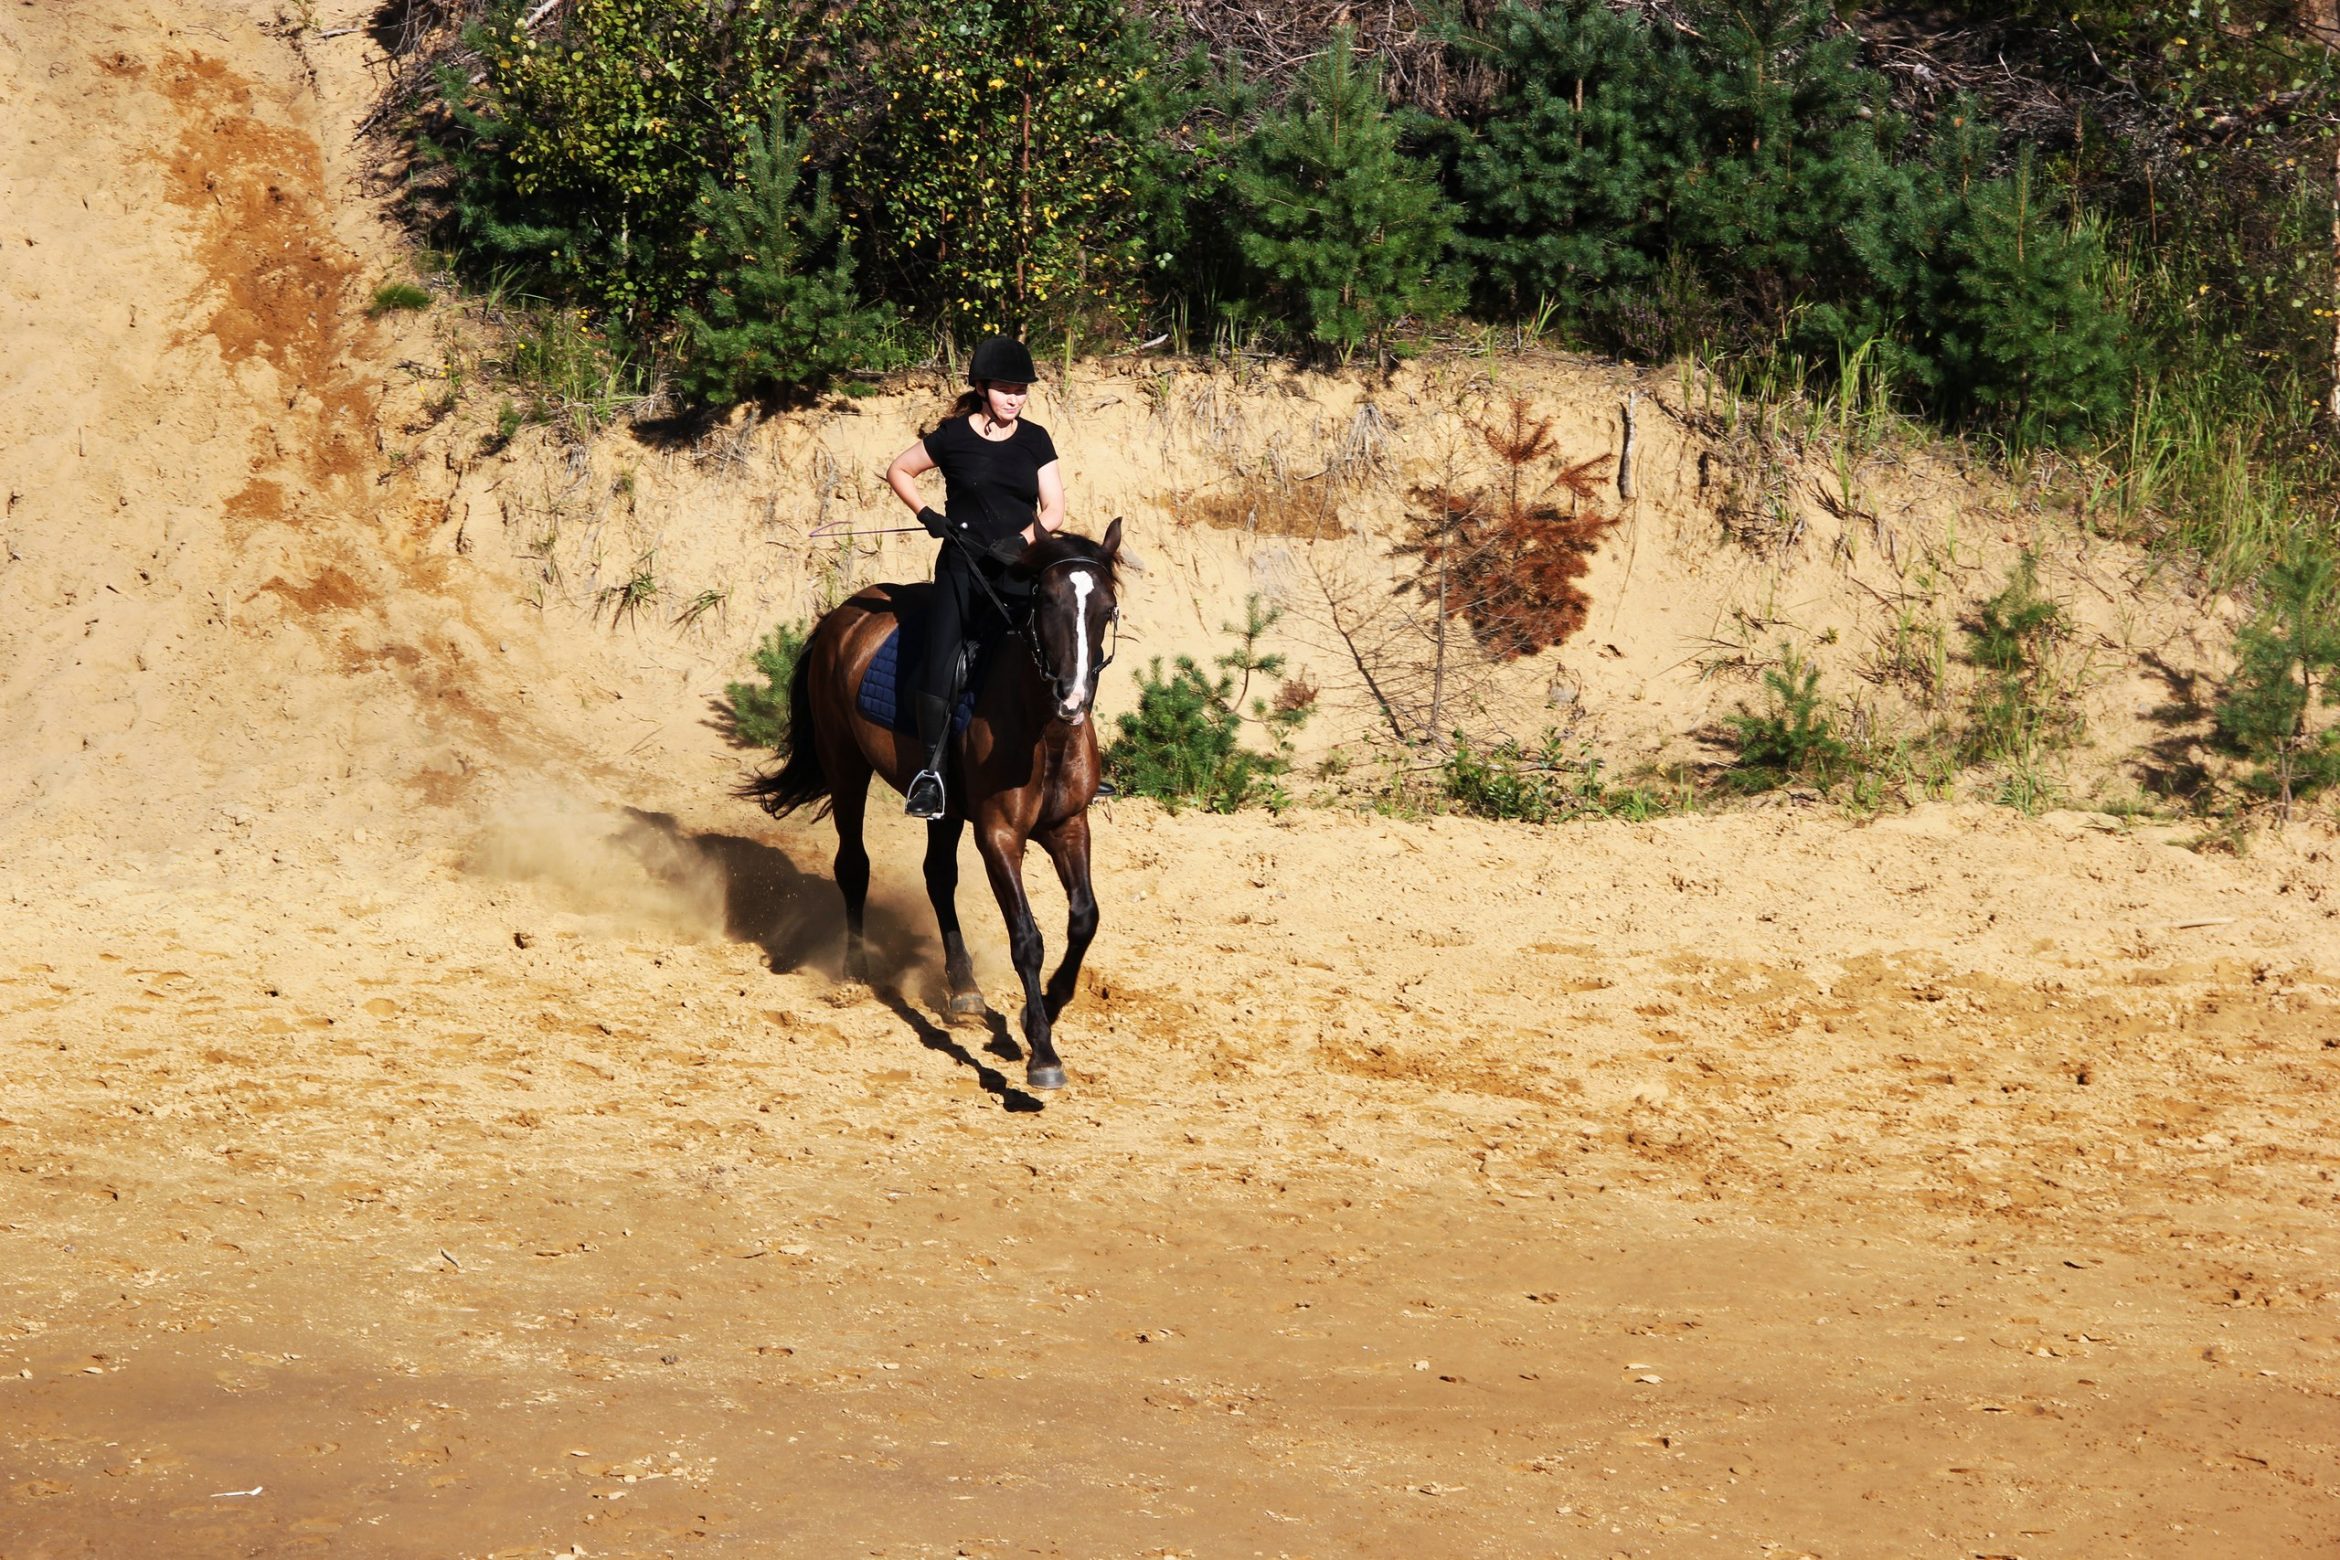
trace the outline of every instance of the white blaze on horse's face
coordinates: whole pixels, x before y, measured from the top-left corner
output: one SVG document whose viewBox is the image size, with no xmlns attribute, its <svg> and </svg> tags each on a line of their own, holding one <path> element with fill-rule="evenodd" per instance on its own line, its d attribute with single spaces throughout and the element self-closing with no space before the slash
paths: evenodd
<svg viewBox="0 0 2340 1560">
<path fill-rule="evenodd" d="M 1095 575 L 1086 568 L 1069 571 L 1069 582 L 1074 593 L 1075 655 L 1072 672 L 1070 697 L 1059 691 L 1057 715 L 1077 728 L 1086 718 L 1093 691 L 1090 667 L 1092 650 L 1089 629 L 1089 598 L 1097 583 Z"/>
<path fill-rule="evenodd" d="M 1111 658 L 1104 653 L 1104 635 L 1117 616 L 1107 578 L 1094 559 L 1066 558 L 1042 567 L 1043 586 L 1039 605 L 1027 629 L 1035 666 L 1050 692 L 1051 717 L 1077 728 L 1086 723 L 1100 675 Z"/>
</svg>

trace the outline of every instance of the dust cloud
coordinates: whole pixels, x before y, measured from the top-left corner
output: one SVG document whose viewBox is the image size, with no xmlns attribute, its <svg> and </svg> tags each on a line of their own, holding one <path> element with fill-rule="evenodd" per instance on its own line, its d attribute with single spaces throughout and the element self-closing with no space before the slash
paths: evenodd
<svg viewBox="0 0 2340 1560">
<path fill-rule="evenodd" d="M 692 845 L 688 836 L 653 820 L 653 816 L 546 788 L 502 802 L 480 828 L 465 857 L 465 871 L 488 880 L 532 884 L 552 908 L 587 923 L 579 929 L 610 935 L 663 935 L 691 942 L 709 942 L 729 936 L 727 875 L 718 859 Z"/>
<path fill-rule="evenodd" d="M 813 968 L 835 976 L 840 972 L 844 925 L 839 893 L 826 870 L 806 870 L 780 849 L 745 836 L 690 829 L 672 815 L 593 799 L 544 784 L 500 803 L 478 829 L 463 858 L 466 874 L 489 881 L 529 885 L 555 914 L 573 919 L 562 929 L 599 937 L 656 937 L 691 943 L 740 942 L 759 946 L 776 972 Z M 940 953 L 924 929 L 932 913 L 924 902 L 881 882 L 871 892 L 864 926 L 872 976 L 889 985 L 928 973 Z"/>
</svg>

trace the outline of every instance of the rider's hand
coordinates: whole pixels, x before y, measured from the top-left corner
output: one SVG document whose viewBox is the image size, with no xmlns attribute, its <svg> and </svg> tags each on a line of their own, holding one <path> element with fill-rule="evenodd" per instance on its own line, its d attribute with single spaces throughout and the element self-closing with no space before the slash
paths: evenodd
<svg viewBox="0 0 2340 1560">
<path fill-rule="evenodd" d="M 916 517 L 919 523 L 933 538 L 942 539 L 947 535 L 948 522 L 945 516 L 930 507 L 920 507 Z"/>
<path fill-rule="evenodd" d="M 1021 533 L 1016 533 L 989 544 L 986 552 L 995 561 L 1005 565 L 1012 565 L 1021 560 L 1030 545 Z"/>
</svg>

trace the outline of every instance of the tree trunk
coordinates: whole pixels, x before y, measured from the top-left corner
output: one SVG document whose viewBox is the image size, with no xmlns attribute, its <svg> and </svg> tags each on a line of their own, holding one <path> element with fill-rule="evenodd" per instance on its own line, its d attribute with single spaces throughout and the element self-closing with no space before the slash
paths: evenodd
<svg viewBox="0 0 2340 1560">
<path fill-rule="evenodd" d="M 1636 427 L 1635 418 L 1635 401 L 1638 393 L 1630 391 L 1622 406 L 1622 443 L 1617 465 L 1616 485 L 1620 499 L 1629 503 L 1634 499 L 1633 462 Z"/>
<path fill-rule="evenodd" d="M 1031 149 L 1031 111 L 1030 92 L 1027 84 L 1021 100 L 1018 194 L 1018 234 L 1015 273 L 1015 317 L 1009 323 L 1009 333 L 1020 338 L 1024 335 L 1029 311 L 1026 272 L 1027 258 L 1031 246 L 1030 179 Z"/>
<path fill-rule="evenodd" d="M 2331 300 L 2333 312 L 2332 384 L 2326 402 L 2327 414 L 2340 425 L 2340 125 L 2326 125 L 2332 140 L 2332 196 L 2334 203 L 2332 230 L 2332 285 Z M 2301 31 L 2310 39 L 2320 44 L 2328 55 L 2340 44 L 2340 0 L 2298 0 L 2295 16 Z"/>
<path fill-rule="evenodd" d="M 2327 411 L 2336 424 L 2340 424 L 2340 126 L 2332 129 L 2332 194 L 2334 205 L 2332 224 L 2333 381 L 2327 401 Z"/>
<path fill-rule="evenodd" d="M 1428 735 L 1434 744 L 1441 744 L 1444 727 L 1442 711 L 1448 640 L 1448 556 L 1451 546 L 1450 538 L 1441 549 L 1437 581 L 1437 591 L 1434 618 L 1435 652 Z"/>
</svg>

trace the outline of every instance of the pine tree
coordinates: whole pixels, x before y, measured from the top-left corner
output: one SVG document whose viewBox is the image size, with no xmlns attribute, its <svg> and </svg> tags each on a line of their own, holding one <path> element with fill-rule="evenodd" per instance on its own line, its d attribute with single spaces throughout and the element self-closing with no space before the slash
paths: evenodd
<svg viewBox="0 0 2340 1560">
<path fill-rule="evenodd" d="M 1247 598 L 1245 625 L 1224 625 L 1238 640 L 1233 649 L 1213 661 L 1220 675 L 1209 677 L 1191 657 L 1180 655 L 1167 678 L 1158 657 L 1140 679 L 1138 709 L 1117 717 L 1118 735 L 1102 755 L 1110 776 L 1126 793 L 1155 798 L 1171 808 L 1194 801 L 1215 812 L 1233 812 L 1254 799 L 1280 805 L 1275 779 L 1290 768 L 1293 736 L 1313 711 L 1314 690 L 1297 681 L 1286 683 L 1273 703 L 1263 697 L 1250 697 L 1250 719 L 1268 735 L 1273 751 L 1264 754 L 1245 748 L 1239 739 L 1252 678 L 1281 676 L 1284 658 L 1258 649 L 1260 640 L 1282 616 L 1256 596 Z"/>
<path fill-rule="evenodd" d="M 2093 236 L 2064 223 L 2038 199 L 2028 147 L 2010 177 L 1973 186 L 1948 235 L 1941 294 L 1928 324 L 1943 410 L 1951 416 L 1993 422 L 2022 442 L 2068 442 L 2119 413 L 2129 375 L 2130 354 L 2117 321 L 2095 283 L 2102 256 Z"/>
<path fill-rule="evenodd" d="M 1657 43 L 1641 14 L 1615 12 L 1599 0 L 1555 0 L 1539 10 L 1508 0 L 1489 25 L 1486 47 L 1505 85 L 1458 155 L 1455 173 L 1468 221 L 1457 247 L 1477 262 L 1488 303 L 1515 311 L 1548 299 L 1576 311 L 1598 290 L 1648 276 L 1661 249 L 1672 181 L 1690 155 L 1685 82 L 1678 53 Z"/>
<path fill-rule="evenodd" d="M 687 346 L 679 380 L 683 393 L 704 402 L 728 403 L 774 387 L 816 386 L 851 364 L 870 329 L 870 317 L 856 299 L 850 255 L 834 243 L 837 225 L 825 178 L 817 181 L 809 204 L 798 199 L 807 136 L 788 132 L 780 105 L 775 102 L 767 130 L 748 132 L 738 187 L 724 187 L 703 176 L 699 201 L 708 226 L 699 246 L 714 279 L 703 308 L 682 311 Z M 825 264 L 815 257 L 829 249 Z"/>
<path fill-rule="evenodd" d="M 1168 303 L 1178 319 L 1206 318 L 1244 293 L 1243 258 L 1234 234 L 1240 227 L 1232 191 L 1233 174 L 1246 143 L 1244 127 L 1258 119 L 1259 87 L 1245 77 L 1239 56 L 1216 62 L 1199 43 L 1183 54 L 1173 53 L 1165 35 L 1151 43 L 1162 64 L 1136 82 L 1129 104 L 1135 155 L 1128 185 L 1141 239 L 1145 289 L 1158 302 Z"/>
<path fill-rule="evenodd" d="M 1743 707 L 1725 720 L 1738 749 L 1737 758 L 1721 778 L 1730 788 L 1749 793 L 1775 789 L 1805 777 L 1825 786 L 1850 762 L 1850 749 L 1834 732 L 1818 690 L 1819 671 L 1788 645 L 1781 645 L 1781 665 L 1762 674 L 1767 706 L 1759 713 Z"/>
<path fill-rule="evenodd" d="M 1865 286 L 1846 236 L 1890 198 L 1892 181 L 1882 78 L 1858 67 L 1859 38 L 1838 25 L 1825 0 L 1711 0 L 1694 8 L 1700 36 L 1683 43 L 1691 55 L 1693 116 L 1701 145 L 1698 162 L 1682 174 L 1675 201 L 1677 239 L 1701 254 L 1717 282 L 1736 283 L 1736 290 L 1851 295 Z"/>
<path fill-rule="evenodd" d="M 2340 703 L 2334 677 L 2340 674 L 2340 586 L 2331 557 L 2318 553 L 2277 565 L 2267 576 L 2268 597 L 2261 614 L 2236 637 L 2238 664 L 2216 712 L 2217 732 L 2225 749 L 2258 764 L 2251 786 L 2276 801 L 2287 814 L 2292 801 L 2340 781 L 2340 726 L 2311 732 L 2307 713 L 2316 704 Z"/>
<path fill-rule="evenodd" d="M 1494 661 L 1510 661 L 1563 642 L 1584 626 L 1591 602 L 1579 582 L 1589 571 L 1591 557 L 1616 520 L 1592 504 L 1613 457 L 1606 455 L 1561 464 L 1546 489 L 1564 489 L 1572 498 L 1565 512 L 1522 491 L 1531 467 L 1558 454 L 1551 419 L 1534 416 L 1526 397 L 1512 398 L 1507 421 L 1471 425 L 1504 469 L 1504 486 L 1499 491 L 1461 492 L 1446 483 L 1417 489 L 1407 519 L 1411 535 L 1396 551 L 1412 568 L 1408 585 L 1432 608 L 1434 712 L 1443 700 L 1446 618 L 1467 621 L 1480 649 Z M 1432 730 L 1444 729 L 1438 713 L 1432 714 Z"/>
<path fill-rule="evenodd" d="M 1879 379 L 1922 403 L 1940 407 L 1945 373 L 1934 342 L 1955 261 L 1949 238 L 1998 155 L 1998 133 L 1971 99 L 1960 99 L 1939 115 L 1932 142 L 1923 152 L 1898 163 L 1871 187 L 1872 198 L 1846 225 L 1841 235 L 1848 273 L 1866 279 L 1867 285 L 1812 300 L 1800 318 L 1800 345 L 1835 346 L 1837 355 L 1866 344 Z"/>
<path fill-rule="evenodd" d="M 728 682 L 723 699 L 730 717 L 732 738 L 736 745 L 787 751 L 791 740 L 790 687 L 796 665 L 808 644 L 809 630 L 801 624 L 777 624 L 763 636 L 749 659 L 761 682 Z"/>
<path fill-rule="evenodd" d="M 2038 584 L 2036 554 L 2023 552 L 2003 589 L 1980 604 L 1967 634 L 1971 656 L 1980 671 L 1971 697 L 1969 725 L 1961 740 L 1962 757 L 1971 762 L 2031 763 L 2043 750 L 2067 746 L 2081 735 L 2081 715 L 2071 691 L 2058 682 L 2054 660 L 2055 647 L 2070 633 L 2066 613 Z"/>
<path fill-rule="evenodd" d="M 1439 195 L 1425 166 L 1399 149 L 1397 127 L 1387 110 L 1378 62 L 1360 62 L 1350 28 L 1336 30 L 1325 53 L 1304 72 L 1290 102 L 1258 127 L 1232 180 L 1241 218 L 1238 247 L 1268 297 L 1310 342 L 1347 356 L 1365 344 L 1381 345 L 1390 328 L 1405 318 L 1433 319 L 1453 309 L 1457 290 L 1443 269 L 1455 210 Z"/>
<path fill-rule="evenodd" d="M 1691 9 L 1700 33 L 1679 43 L 1687 58 L 1687 111 L 1700 141 L 1695 163 L 1682 169 L 1673 197 L 1673 240 L 1698 259 L 1709 288 L 1761 322 L 1789 325 L 1788 344 L 1822 357 L 1884 327 L 1887 318 L 1864 304 L 1881 291 L 1874 234 L 1907 196 L 1907 179 L 1890 157 L 1898 124 L 1886 111 L 1885 78 L 1860 67 L 1858 37 L 1841 26 L 1824 0 L 1702 0 Z M 1792 331 L 1791 304 L 1821 304 L 1824 312 Z"/>
</svg>

